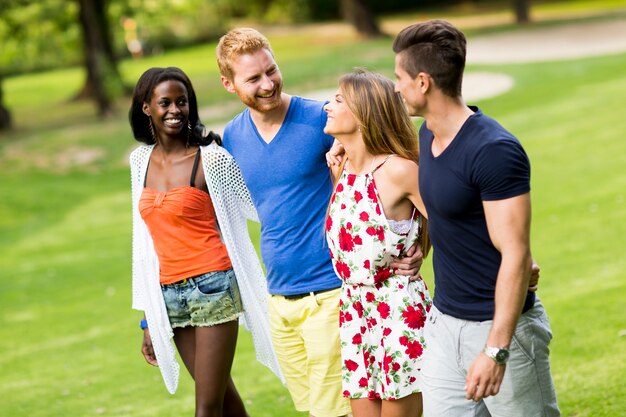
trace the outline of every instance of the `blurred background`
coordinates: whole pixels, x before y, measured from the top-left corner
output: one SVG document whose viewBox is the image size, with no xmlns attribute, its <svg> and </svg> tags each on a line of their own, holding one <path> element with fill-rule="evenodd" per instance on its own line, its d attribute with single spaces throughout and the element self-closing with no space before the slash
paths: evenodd
<svg viewBox="0 0 626 417">
<path fill-rule="evenodd" d="M 626 0 L 385 0 L 81 0 L 0 0 L 0 393 L 0 416 L 152 416 L 193 415 L 193 382 L 182 372 L 179 392 L 170 397 L 157 370 L 146 365 L 140 352 L 139 312 L 130 310 L 130 179 L 127 154 L 136 146 L 127 119 L 131 91 L 142 72 L 153 66 L 179 66 L 190 76 L 197 92 L 203 123 L 218 132 L 243 106 L 221 87 L 214 48 L 220 36 L 235 26 L 253 26 L 268 35 L 283 74 L 286 93 L 328 99 L 341 75 L 359 65 L 393 77 L 392 39 L 403 27 L 420 20 L 443 18 L 460 27 L 468 36 L 468 62 L 463 92 L 467 103 L 476 104 L 519 137 L 531 158 L 533 198 L 532 254 L 542 267 L 539 293 L 549 314 L 553 328 L 552 367 L 563 416 L 626 416 L 626 207 L 625 203 L 626 129 L 623 99 L 626 95 Z M 249 335 L 242 329 L 232 374 L 252 416 L 297 416 L 286 390 L 271 373 L 256 362 Z M 432 269 L 428 259 L 423 272 L 432 289 Z M 258 242 L 258 225 L 249 225 L 254 242 Z"/>
</svg>

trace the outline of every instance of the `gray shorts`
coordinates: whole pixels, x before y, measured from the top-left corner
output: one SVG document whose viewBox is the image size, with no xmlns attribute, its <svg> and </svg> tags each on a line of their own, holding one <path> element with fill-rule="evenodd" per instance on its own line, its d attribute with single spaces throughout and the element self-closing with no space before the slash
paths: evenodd
<svg viewBox="0 0 626 417">
<path fill-rule="evenodd" d="M 470 365 L 483 349 L 492 325 L 492 321 L 477 322 L 462 320 L 444 314 L 432 306 L 425 328 L 425 338 L 428 342 L 428 348 L 424 353 L 422 365 L 424 417 L 496 416 L 501 417 L 549 417 L 560 416 L 553 382 L 550 371 L 548 346 L 552 336 L 548 318 L 542 305 L 537 297 L 534 307 L 520 316 L 510 347 L 510 356 L 499 393 L 477 402 L 465 398 L 465 379 Z"/>
<path fill-rule="evenodd" d="M 224 271 L 215 271 L 174 283 L 161 286 L 162 291 L 170 323 L 172 328 L 191 326 L 211 326 L 235 320 L 242 314 L 243 308 L 235 275 L 232 269 Z"/>
</svg>

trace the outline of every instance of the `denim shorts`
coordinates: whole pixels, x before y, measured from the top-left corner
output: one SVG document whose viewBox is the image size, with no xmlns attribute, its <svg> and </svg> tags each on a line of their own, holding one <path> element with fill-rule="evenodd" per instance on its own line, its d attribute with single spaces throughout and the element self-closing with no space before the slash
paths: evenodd
<svg viewBox="0 0 626 417">
<path fill-rule="evenodd" d="M 232 269 L 224 271 L 215 271 L 170 284 L 161 285 L 163 295 L 170 323 L 172 328 L 192 326 L 211 326 L 235 320 L 242 314 L 243 308 L 235 275 Z"/>
</svg>

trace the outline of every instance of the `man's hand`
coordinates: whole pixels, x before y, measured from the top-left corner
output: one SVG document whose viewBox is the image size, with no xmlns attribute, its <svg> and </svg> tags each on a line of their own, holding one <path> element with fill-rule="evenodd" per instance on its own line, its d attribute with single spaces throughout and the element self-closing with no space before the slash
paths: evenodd
<svg viewBox="0 0 626 417">
<path fill-rule="evenodd" d="M 538 289 L 538 283 L 539 279 L 540 269 L 539 265 L 533 260 L 532 259 L 531 272 L 531 278 L 530 276 L 528 291 L 532 292 L 536 292 Z"/>
<path fill-rule="evenodd" d="M 498 365 L 495 361 L 481 352 L 471 365 L 467 376 L 465 385 L 466 397 L 469 400 L 479 401 L 487 397 L 495 395 L 498 393 L 502 382 L 505 370 L 505 365 Z"/>
<path fill-rule="evenodd" d="M 335 140 L 332 147 L 326 154 L 326 159 L 328 167 L 334 166 L 339 167 L 343 158 L 345 151 L 344 147 L 339 141 Z"/>
<path fill-rule="evenodd" d="M 420 243 L 416 242 L 406 253 L 403 258 L 396 258 L 390 265 L 394 270 L 394 274 L 409 276 L 409 281 L 414 281 L 418 279 L 420 270 L 423 260 L 423 255 Z"/>
<path fill-rule="evenodd" d="M 158 366 L 152 343 L 150 336 L 149 330 L 145 329 L 144 331 L 141 351 L 145 359 L 149 364 L 154 366 Z"/>
</svg>

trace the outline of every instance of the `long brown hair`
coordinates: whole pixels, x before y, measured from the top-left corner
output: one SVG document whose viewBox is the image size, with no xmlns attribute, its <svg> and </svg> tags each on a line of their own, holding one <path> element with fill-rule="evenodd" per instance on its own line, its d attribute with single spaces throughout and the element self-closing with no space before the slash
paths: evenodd
<svg viewBox="0 0 626 417">
<path fill-rule="evenodd" d="M 394 83 L 382 75 L 363 69 L 357 69 L 341 77 L 339 85 L 347 105 L 357 120 L 367 151 L 373 155 L 388 154 L 395 154 L 419 164 L 419 146 L 417 133 L 400 95 L 394 91 Z M 427 256 L 431 245 L 428 233 L 428 226 L 426 218 L 422 215 L 421 246 L 423 254 Z"/>
</svg>

